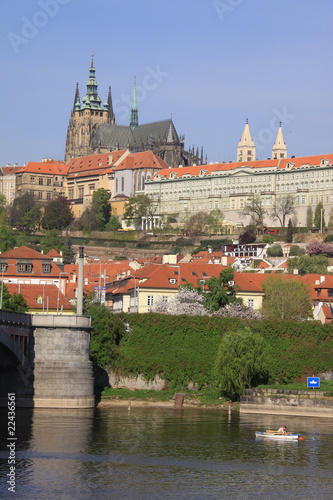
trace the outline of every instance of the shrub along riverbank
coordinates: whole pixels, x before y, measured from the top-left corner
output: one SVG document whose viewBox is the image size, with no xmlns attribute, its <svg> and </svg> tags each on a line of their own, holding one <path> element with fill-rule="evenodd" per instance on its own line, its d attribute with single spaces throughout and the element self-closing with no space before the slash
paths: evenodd
<svg viewBox="0 0 333 500">
<path fill-rule="evenodd" d="M 199 390 L 205 387 L 221 387 L 227 396 L 237 399 L 237 387 L 228 387 L 228 373 L 224 373 L 224 378 L 219 376 L 221 371 L 229 370 L 229 377 L 238 388 L 254 386 L 260 383 L 271 384 L 278 383 L 283 384 L 299 381 L 305 382 L 308 376 L 331 370 L 333 365 L 333 329 L 331 325 L 322 325 L 316 322 L 284 322 L 248 321 L 232 318 L 181 316 L 171 316 L 151 313 L 147 314 L 124 314 L 115 316 L 104 309 L 106 315 L 111 314 L 110 320 L 113 324 L 112 339 L 103 333 L 100 325 L 93 318 L 92 349 L 93 361 L 104 368 L 109 368 L 125 375 L 135 375 L 141 374 L 148 380 L 152 380 L 157 374 L 166 381 L 166 388 L 175 389 L 185 388 L 191 381 Z M 120 330 L 116 336 L 115 329 Z"/>
</svg>

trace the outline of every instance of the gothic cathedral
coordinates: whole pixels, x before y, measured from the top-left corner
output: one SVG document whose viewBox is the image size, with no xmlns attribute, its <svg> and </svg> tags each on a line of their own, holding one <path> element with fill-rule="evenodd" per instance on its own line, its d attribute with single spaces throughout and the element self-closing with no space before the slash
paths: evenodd
<svg viewBox="0 0 333 500">
<path fill-rule="evenodd" d="M 75 96 L 67 133 L 65 156 L 65 162 L 73 158 L 117 150 L 128 149 L 132 152 L 150 150 L 161 158 L 172 167 L 198 165 L 203 164 L 203 148 L 200 155 L 197 147 L 195 153 L 194 147 L 188 151 L 185 150 L 185 141 L 183 136 L 179 136 L 171 119 L 139 125 L 136 89 L 136 84 L 134 83 L 133 99 L 129 126 L 116 125 L 111 96 L 111 87 L 109 87 L 108 97 L 102 105 L 97 91 L 98 87 L 95 75 L 94 61 L 92 56 L 86 93 L 81 102 L 79 93 L 78 82 L 76 86 Z"/>
</svg>

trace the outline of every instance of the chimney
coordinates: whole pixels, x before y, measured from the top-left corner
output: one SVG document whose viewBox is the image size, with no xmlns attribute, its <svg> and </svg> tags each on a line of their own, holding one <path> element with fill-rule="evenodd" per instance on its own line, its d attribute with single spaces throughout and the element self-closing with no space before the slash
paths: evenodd
<svg viewBox="0 0 333 500">
<path fill-rule="evenodd" d="M 222 256 L 221 261 L 221 263 L 223 267 L 227 267 L 228 263 L 227 265 L 227 256 Z"/>
</svg>

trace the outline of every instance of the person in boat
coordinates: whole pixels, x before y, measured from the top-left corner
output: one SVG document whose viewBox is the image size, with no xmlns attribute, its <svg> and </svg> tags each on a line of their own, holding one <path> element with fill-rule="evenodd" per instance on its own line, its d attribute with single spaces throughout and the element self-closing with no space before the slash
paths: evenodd
<svg viewBox="0 0 333 500">
<path fill-rule="evenodd" d="M 278 433 L 286 434 L 287 430 L 286 432 L 287 427 L 285 426 L 281 427 L 280 427 L 277 432 Z"/>
</svg>

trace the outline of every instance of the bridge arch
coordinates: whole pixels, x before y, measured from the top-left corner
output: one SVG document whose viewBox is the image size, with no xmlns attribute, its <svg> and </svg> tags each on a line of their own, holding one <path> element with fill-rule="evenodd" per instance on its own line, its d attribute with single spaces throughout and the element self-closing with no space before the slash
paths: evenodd
<svg viewBox="0 0 333 500">
<path fill-rule="evenodd" d="M 1 326 L 0 329 L 0 346 L 2 345 L 9 350 L 17 359 L 19 364 L 23 362 L 23 354 L 15 341 L 11 336 L 7 334 L 2 331 Z"/>
</svg>

